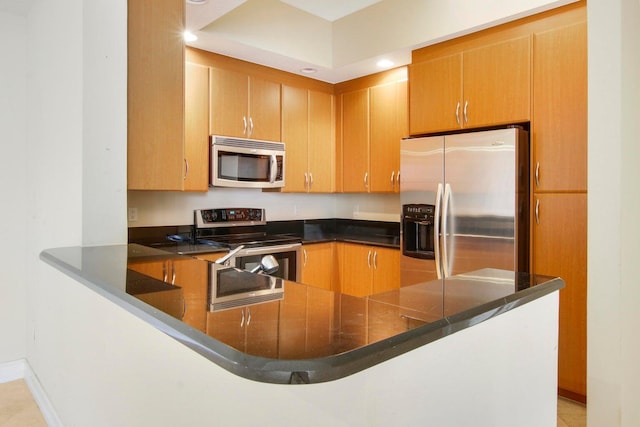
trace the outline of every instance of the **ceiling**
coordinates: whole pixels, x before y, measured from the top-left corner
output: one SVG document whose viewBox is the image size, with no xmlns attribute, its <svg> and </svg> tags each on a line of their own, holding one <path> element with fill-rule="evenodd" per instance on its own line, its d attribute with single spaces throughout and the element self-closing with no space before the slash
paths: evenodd
<svg viewBox="0 0 640 427">
<path fill-rule="evenodd" d="M 199 38 L 195 41 L 186 43 L 190 46 L 332 83 L 338 83 L 382 70 L 375 64 L 382 58 L 390 59 L 394 63 L 393 67 L 410 63 L 412 50 L 573 2 L 574 0 L 485 0 L 481 2 L 465 0 L 186 0 L 186 28 Z M 314 72 L 306 75 L 302 69 L 310 69 Z"/>
</svg>

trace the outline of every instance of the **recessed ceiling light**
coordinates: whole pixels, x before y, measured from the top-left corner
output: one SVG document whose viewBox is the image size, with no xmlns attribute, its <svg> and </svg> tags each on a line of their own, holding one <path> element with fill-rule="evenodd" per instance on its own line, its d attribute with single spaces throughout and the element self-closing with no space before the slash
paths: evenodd
<svg viewBox="0 0 640 427">
<path fill-rule="evenodd" d="M 303 67 L 305 68 L 301 68 L 300 71 L 305 74 L 312 74 L 318 71 L 317 70 L 317 69 L 310 67 Z"/>
<path fill-rule="evenodd" d="M 198 5 L 202 5 L 208 2 L 208 0 L 186 0 L 186 3 L 189 4 Z"/>
<path fill-rule="evenodd" d="M 186 30 L 183 35 L 185 41 L 188 42 L 192 42 L 197 40 L 198 38 L 197 36 L 188 30 Z"/>
<path fill-rule="evenodd" d="M 377 66 L 380 68 L 388 68 L 393 66 L 394 64 L 391 60 L 387 59 L 382 59 L 377 62 Z"/>
</svg>

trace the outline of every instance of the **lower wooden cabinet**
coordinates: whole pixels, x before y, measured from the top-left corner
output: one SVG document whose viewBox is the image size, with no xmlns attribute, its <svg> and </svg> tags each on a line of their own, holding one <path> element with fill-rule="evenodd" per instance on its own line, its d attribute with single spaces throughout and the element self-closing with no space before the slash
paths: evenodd
<svg viewBox="0 0 640 427">
<path fill-rule="evenodd" d="M 587 193 L 545 193 L 534 195 L 533 254 L 533 273 L 562 277 L 566 285 L 560 292 L 558 360 L 558 386 L 560 395 L 581 401 L 586 400 L 586 327 L 587 263 Z"/>
<path fill-rule="evenodd" d="M 336 243 L 331 242 L 303 245 L 302 250 L 302 261 L 301 282 L 308 285 L 328 290 L 333 290 L 335 280 L 336 264 L 335 247 Z"/>
<path fill-rule="evenodd" d="M 351 295 L 360 297 L 400 288 L 400 253 L 398 249 L 347 243 L 338 243 L 339 260 L 340 292 Z"/>
</svg>

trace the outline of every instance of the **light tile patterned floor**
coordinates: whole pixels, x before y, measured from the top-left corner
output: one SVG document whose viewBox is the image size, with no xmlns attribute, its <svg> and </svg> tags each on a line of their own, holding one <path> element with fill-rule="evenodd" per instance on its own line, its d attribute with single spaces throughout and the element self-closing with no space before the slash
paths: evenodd
<svg viewBox="0 0 640 427">
<path fill-rule="evenodd" d="M 0 427 L 46 427 L 47 425 L 39 410 L 37 405 L 31 394 L 27 385 L 23 380 L 18 380 L 0 384 Z M 584 405 L 566 399 L 558 398 L 558 420 L 557 427 L 586 427 L 586 409 Z"/>
<path fill-rule="evenodd" d="M 47 425 L 29 389 L 24 380 L 18 380 L 0 384 L 0 427 L 46 427 Z"/>
</svg>

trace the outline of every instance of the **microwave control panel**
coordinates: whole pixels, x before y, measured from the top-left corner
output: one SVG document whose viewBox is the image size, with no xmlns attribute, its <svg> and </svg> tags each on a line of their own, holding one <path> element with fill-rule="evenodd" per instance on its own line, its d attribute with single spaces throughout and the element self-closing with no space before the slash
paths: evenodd
<svg viewBox="0 0 640 427">
<path fill-rule="evenodd" d="M 245 225 L 261 225 L 266 224 L 265 210 L 260 208 L 218 208 L 214 209 L 202 209 L 194 211 L 194 222 L 197 228 L 210 227 L 215 227 Z"/>
</svg>

